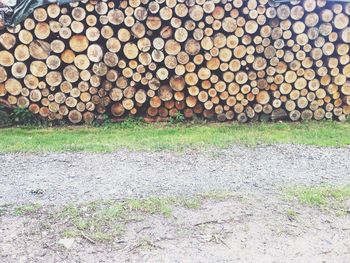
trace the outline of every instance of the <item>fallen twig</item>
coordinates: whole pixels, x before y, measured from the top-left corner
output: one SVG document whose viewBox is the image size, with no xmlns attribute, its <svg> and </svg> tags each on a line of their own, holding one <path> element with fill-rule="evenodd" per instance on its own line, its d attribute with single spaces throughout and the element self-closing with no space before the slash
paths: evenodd
<svg viewBox="0 0 350 263">
<path fill-rule="evenodd" d="M 207 221 L 198 223 L 193 226 L 197 226 L 207 224 L 217 224 L 220 222 L 217 220 L 210 220 L 212 221 Z"/>
<path fill-rule="evenodd" d="M 142 228 L 139 230 L 135 232 L 138 233 L 138 234 L 144 230 L 152 228 L 149 226 L 147 226 Z"/>
<path fill-rule="evenodd" d="M 231 249 L 231 248 L 222 238 L 218 237 L 218 240 L 228 248 Z"/>
<path fill-rule="evenodd" d="M 81 232 L 81 236 L 87 240 L 91 243 L 94 244 L 96 244 L 96 241 L 95 241 L 86 235 L 85 233 Z"/>
</svg>

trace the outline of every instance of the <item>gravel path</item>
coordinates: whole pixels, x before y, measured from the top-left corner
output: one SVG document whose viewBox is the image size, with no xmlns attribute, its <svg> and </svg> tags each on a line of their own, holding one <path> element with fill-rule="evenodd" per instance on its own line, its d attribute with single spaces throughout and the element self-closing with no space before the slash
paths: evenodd
<svg viewBox="0 0 350 263">
<path fill-rule="evenodd" d="M 159 152 L 134 152 L 125 150 L 104 154 L 80 153 L 7 154 L 0 154 L 0 204 L 9 203 L 21 203 L 38 202 L 50 204 L 62 204 L 70 202 L 80 202 L 104 198 L 142 197 L 153 195 L 189 195 L 201 192 L 220 189 L 243 192 L 274 192 L 280 187 L 291 185 L 350 182 L 350 148 L 325 148 L 305 146 L 285 145 L 248 147 L 236 146 L 229 149 L 204 151 L 198 152 L 190 151 L 183 153 Z"/>
</svg>

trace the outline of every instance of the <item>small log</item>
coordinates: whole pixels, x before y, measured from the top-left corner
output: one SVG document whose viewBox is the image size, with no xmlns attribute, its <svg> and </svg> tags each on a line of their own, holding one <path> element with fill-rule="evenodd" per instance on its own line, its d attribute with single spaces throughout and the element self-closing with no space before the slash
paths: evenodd
<svg viewBox="0 0 350 263">
<path fill-rule="evenodd" d="M 33 61 L 30 65 L 30 72 L 36 77 L 44 77 L 47 73 L 47 67 L 45 63 L 41 61 Z"/>
<path fill-rule="evenodd" d="M 82 35 L 75 35 L 71 37 L 69 41 L 69 44 L 72 50 L 76 52 L 81 52 L 85 51 L 88 47 L 89 46 L 89 42 L 86 36 Z"/>
<path fill-rule="evenodd" d="M 103 56 L 103 51 L 101 47 L 97 44 L 92 44 L 91 46 L 90 44 L 87 50 L 87 55 L 90 60 L 90 61 L 95 62 L 100 62 L 102 60 Z"/>
<path fill-rule="evenodd" d="M 5 50 L 1 50 L 3 51 L 0 51 L 0 65 L 5 67 L 9 67 L 13 65 L 14 63 L 14 59 L 13 55 L 9 52 Z"/>
<path fill-rule="evenodd" d="M 4 86 L 7 92 L 12 95 L 15 96 L 19 95 L 21 92 L 22 87 L 21 83 L 17 80 L 13 78 L 9 78 L 5 83 Z"/>
<path fill-rule="evenodd" d="M 27 72 L 27 66 L 22 62 L 18 62 L 14 63 L 11 69 L 11 73 L 16 79 L 20 79 L 24 78 Z"/>
<path fill-rule="evenodd" d="M 71 65 L 67 66 L 63 69 L 63 75 L 65 79 L 71 83 L 72 83 L 76 82 L 79 78 L 79 72 L 75 66 Z"/>
<path fill-rule="evenodd" d="M 55 87 L 60 85 L 62 81 L 62 76 L 60 72 L 56 71 L 50 71 L 46 76 L 45 81 L 46 79 L 46 83 L 50 85 L 51 87 Z"/>
<path fill-rule="evenodd" d="M 15 46 L 16 42 L 16 37 L 13 35 L 9 33 L 6 32 L 0 35 L 0 43 L 5 49 L 9 50 Z"/>
<path fill-rule="evenodd" d="M 68 115 L 68 119 L 74 124 L 77 124 L 81 122 L 82 120 L 82 116 L 81 112 L 80 112 L 76 110 L 71 110 L 73 111 L 70 111 Z"/>
<path fill-rule="evenodd" d="M 47 42 L 40 40 L 34 40 L 34 41 L 30 43 L 29 48 L 30 55 L 34 58 L 40 60 L 46 59 L 50 54 L 51 50 L 50 44 Z"/>
</svg>

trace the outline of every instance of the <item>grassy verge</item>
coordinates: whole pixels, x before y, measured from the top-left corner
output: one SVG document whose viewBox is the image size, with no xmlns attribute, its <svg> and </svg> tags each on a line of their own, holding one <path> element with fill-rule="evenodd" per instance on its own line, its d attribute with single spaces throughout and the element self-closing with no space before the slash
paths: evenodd
<svg viewBox="0 0 350 263">
<path fill-rule="evenodd" d="M 122 148 L 126 148 L 134 150 L 161 150 L 166 149 L 170 150 L 201 149 L 211 147 L 224 148 L 234 144 L 254 145 L 261 144 L 273 144 L 288 143 L 321 146 L 335 146 L 339 147 L 350 145 L 350 123 L 322 122 L 312 122 L 308 123 L 278 123 L 264 124 L 260 123 L 247 125 L 229 124 L 185 125 L 164 125 L 156 124 L 152 125 L 140 124 L 126 127 L 118 125 L 107 128 L 79 127 L 53 128 L 16 128 L 0 129 L 0 152 L 18 152 L 67 151 L 110 152 Z"/>
<path fill-rule="evenodd" d="M 287 189 L 287 196 L 297 199 L 300 203 L 319 207 L 323 209 L 336 211 L 340 214 L 349 213 L 349 207 L 346 207 L 346 201 L 350 199 L 350 184 L 348 185 L 327 185 L 310 187 L 302 186 Z"/>
</svg>

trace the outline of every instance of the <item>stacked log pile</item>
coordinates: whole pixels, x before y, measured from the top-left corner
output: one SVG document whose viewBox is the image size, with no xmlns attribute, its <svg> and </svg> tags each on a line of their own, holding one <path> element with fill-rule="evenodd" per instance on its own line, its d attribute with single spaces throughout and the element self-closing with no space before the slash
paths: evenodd
<svg viewBox="0 0 350 263">
<path fill-rule="evenodd" d="M 50 120 L 67 119 L 72 123 L 89 122 L 106 114 L 115 118 L 137 115 L 157 120 L 175 116 L 180 112 L 188 119 L 196 115 L 209 119 L 246 121 L 286 119 L 294 121 L 332 119 L 345 121 L 350 112 L 350 27 L 349 22 L 350 4 L 328 3 L 324 0 L 306 0 L 272 6 L 265 0 L 146 0 L 108 1 L 87 0 L 60 6 L 54 4 L 38 8 L 20 25 L 0 31 L 0 99 L 5 99 L 9 104 L 25 108 Z"/>
</svg>

